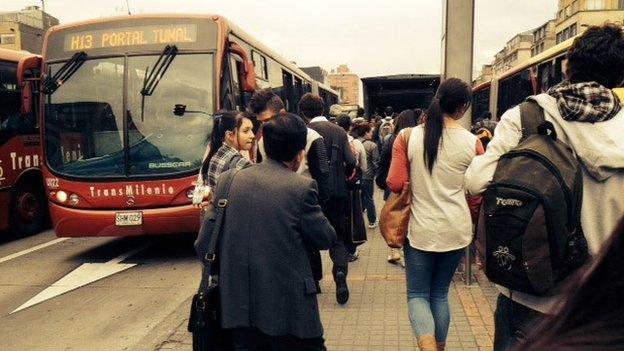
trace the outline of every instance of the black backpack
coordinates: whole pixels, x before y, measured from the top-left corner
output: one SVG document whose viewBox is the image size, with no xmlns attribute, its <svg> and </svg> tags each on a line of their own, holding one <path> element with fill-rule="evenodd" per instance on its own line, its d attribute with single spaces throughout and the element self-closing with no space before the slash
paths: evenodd
<svg viewBox="0 0 624 351">
<path fill-rule="evenodd" d="M 485 191 L 477 226 L 476 246 L 484 264 L 485 273 L 492 282 L 510 289 L 538 296 L 556 294 L 559 290 L 561 281 L 583 264 L 589 257 L 587 243 L 583 234 L 580 221 L 583 186 L 582 169 L 571 149 L 565 144 L 558 140 L 553 124 L 545 121 L 541 107 L 534 101 L 528 100 L 520 105 L 522 129 L 522 139 L 516 147 L 500 158 L 491 183 Z"/>
</svg>

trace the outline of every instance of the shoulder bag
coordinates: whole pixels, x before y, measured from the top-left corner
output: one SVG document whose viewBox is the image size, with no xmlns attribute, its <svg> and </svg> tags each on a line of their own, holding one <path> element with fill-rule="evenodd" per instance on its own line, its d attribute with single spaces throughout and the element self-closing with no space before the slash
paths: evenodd
<svg viewBox="0 0 624 351">
<path fill-rule="evenodd" d="M 413 128 L 406 128 L 402 133 L 403 138 L 405 139 L 408 164 L 408 181 L 404 184 L 400 193 L 396 193 L 392 192 L 386 201 L 381 211 L 379 224 L 381 233 L 389 247 L 394 248 L 402 248 L 406 238 L 407 234 L 410 216 L 411 197 L 411 193 L 409 173 L 409 142 L 411 133 Z"/>
<path fill-rule="evenodd" d="M 229 351 L 234 349 L 231 339 L 226 331 L 220 325 L 221 310 L 218 280 L 219 272 L 216 259 L 218 240 L 222 233 L 229 191 L 234 177 L 239 170 L 234 169 L 224 180 L 225 184 L 225 193 L 215 202 L 216 209 L 214 218 L 206 218 L 202 224 L 200 232 L 211 232 L 208 242 L 200 244 L 198 248 L 203 254 L 202 259 L 202 278 L 198 292 L 193 296 L 188 326 L 188 331 L 193 334 L 193 351 Z"/>
</svg>

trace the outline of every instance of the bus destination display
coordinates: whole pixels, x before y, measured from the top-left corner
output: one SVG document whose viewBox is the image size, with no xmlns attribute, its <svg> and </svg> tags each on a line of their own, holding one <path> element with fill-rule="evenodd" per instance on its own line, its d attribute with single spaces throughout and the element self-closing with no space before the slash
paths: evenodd
<svg viewBox="0 0 624 351">
<path fill-rule="evenodd" d="M 64 42 L 64 51 L 73 51 L 93 49 L 112 48 L 128 46 L 176 43 L 193 43 L 197 41 L 197 25 L 193 24 L 176 24 L 172 25 L 156 25 L 121 28 L 114 28 L 103 30 L 97 30 L 66 34 Z"/>
</svg>

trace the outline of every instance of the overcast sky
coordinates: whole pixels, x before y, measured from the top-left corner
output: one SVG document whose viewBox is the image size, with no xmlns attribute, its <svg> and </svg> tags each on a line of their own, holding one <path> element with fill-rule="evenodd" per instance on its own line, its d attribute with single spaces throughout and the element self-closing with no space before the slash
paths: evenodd
<svg viewBox="0 0 624 351">
<path fill-rule="evenodd" d="M 255 37 L 287 58 L 296 62 L 300 66 L 321 66 L 328 70 L 346 62 L 353 71 L 361 77 L 408 73 L 438 73 L 440 68 L 441 6 L 442 0 L 318 0 L 312 1 L 276 0 L 128 0 L 131 13 L 215 13 L 225 15 Z M 558 0 L 475 0 L 475 69 L 480 69 L 481 65 L 492 61 L 494 56 L 516 33 L 534 28 L 554 17 Z M 45 0 L 46 11 L 58 18 L 63 23 L 127 13 L 126 0 Z M 29 5 L 42 5 L 40 0 L 0 0 L 0 11 L 14 11 Z"/>
</svg>

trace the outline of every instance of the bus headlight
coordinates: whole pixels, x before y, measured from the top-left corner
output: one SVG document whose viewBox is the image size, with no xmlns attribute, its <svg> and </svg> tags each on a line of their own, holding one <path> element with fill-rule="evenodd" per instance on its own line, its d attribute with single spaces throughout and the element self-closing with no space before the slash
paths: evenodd
<svg viewBox="0 0 624 351">
<path fill-rule="evenodd" d="M 71 194 L 69 197 L 69 204 L 72 205 L 77 205 L 79 202 L 79 198 L 77 194 Z"/>
<path fill-rule="evenodd" d="M 56 197 L 59 202 L 64 203 L 66 201 L 67 201 L 68 196 L 67 193 L 61 190 L 56 193 Z"/>
</svg>

